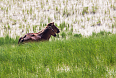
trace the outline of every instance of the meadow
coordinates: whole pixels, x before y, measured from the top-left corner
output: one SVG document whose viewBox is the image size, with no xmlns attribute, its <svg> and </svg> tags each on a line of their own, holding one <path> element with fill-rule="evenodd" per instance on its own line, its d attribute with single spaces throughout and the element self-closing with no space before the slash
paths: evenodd
<svg viewBox="0 0 116 78">
<path fill-rule="evenodd" d="M 116 0 L 60 0 L 7 0 L 0 0 L 0 78 L 116 78 L 116 33 Z M 57 36 L 56 38 L 52 37 L 50 38 L 49 42 L 26 43 L 22 45 L 18 45 L 18 41 L 19 37 L 20 37 L 27 33 L 37 32 L 43 29 L 49 22 L 54 22 L 57 27 L 59 28 L 60 32 Z"/>
<path fill-rule="evenodd" d="M 116 34 L 112 34 L 109 32 L 104 32 L 104 31 L 97 34 L 95 33 L 91 34 L 93 35 L 88 37 L 75 36 L 69 39 L 57 40 L 52 40 L 48 42 L 30 43 L 19 45 L 17 44 L 18 40 L 18 37 L 17 39 L 13 39 L 9 37 L 0 38 L 0 78 L 46 78 L 92 78 L 115 78 L 116 76 Z"/>
</svg>

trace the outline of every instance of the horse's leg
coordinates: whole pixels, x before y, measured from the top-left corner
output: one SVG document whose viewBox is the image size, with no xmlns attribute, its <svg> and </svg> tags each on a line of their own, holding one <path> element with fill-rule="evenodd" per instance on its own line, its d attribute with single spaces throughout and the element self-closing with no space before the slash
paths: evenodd
<svg viewBox="0 0 116 78">
<path fill-rule="evenodd" d="M 28 38 L 26 34 L 25 36 L 20 38 L 18 42 L 19 43 L 21 43 L 30 39 L 29 36 Z"/>
<path fill-rule="evenodd" d="M 18 43 L 18 44 L 22 41 L 20 40 L 24 38 L 20 37 Z"/>
<path fill-rule="evenodd" d="M 31 37 L 25 36 L 23 39 L 23 41 L 26 41 L 31 40 Z"/>
<path fill-rule="evenodd" d="M 22 40 L 21 42 L 23 42 L 25 37 L 27 36 L 25 35 Z"/>
<path fill-rule="evenodd" d="M 20 37 L 18 43 L 18 44 L 23 42 L 25 37 L 27 36 L 25 35 L 24 37 Z"/>
</svg>

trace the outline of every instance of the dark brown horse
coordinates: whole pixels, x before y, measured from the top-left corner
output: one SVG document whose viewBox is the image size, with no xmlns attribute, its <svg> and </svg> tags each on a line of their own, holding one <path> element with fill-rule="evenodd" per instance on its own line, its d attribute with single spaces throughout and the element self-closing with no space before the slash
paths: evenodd
<svg viewBox="0 0 116 78">
<path fill-rule="evenodd" d="M 23 38 L 25 38 L 25 40 L 30 41 L 29 39 L 31 36 L 32 40 L 31 41 L 33 40 L 33 41 L 36 41 L 36 40 L 38 41 L 39 40 L 39 41 L 42 41 L 42 40 L 49 40 L 49 39 L 45 39 L 45 38 L 44 39 L 43 38 L 41 38 L 40 34 L 42 34 L 44 30 L 48 27 L 52 27 L 53 31 L 56 33 L 59 33 L 60 32 L 59 29 L 54 25 L 54 22 L 50 23 L 46 26 L 45 29 L 42 30 L 40 32 L 37 33 L 29 33 L 24 36 L 24 37 L 21 37 L 21 38 L 20 37 L 18 43 L 23 42 L 24 41 Z M 38 38 L 38 40 L 36 38 Z M 43 36 L 44 36 L 44 35 Z M 27 36 L 27 37 L 26 37 Z M 34 40 L 35 39 L 35 40 Z"/>
<path fill-rule="evenodd" d="M 56 35 L 54 31 L 51 26 L 46 27 L 44 30 L 43 30 L 38 33 L 27 33 L 24 37 L 20 37 L 18 43 L 18 44 L 21 43 L 25 42 L 38 41 L 42 41 L 49 40 L 49 39 L 51 36 L 52 34 L 55 38 Z"/>
<path fill-rule="evenodd" d="M 46 27 L 52 27 L 52 29 L 53 29 L 55 33 L 59 33 L 60 32 L 58 28 L 54 25 L 54 22 L 50 23 L 45 27 L 45 29 L 42 30 L 37 33 L 27 34 L 31 36 L 33 35 L 37 35 L 43 32 L 46 28 Z"/>
</svg>

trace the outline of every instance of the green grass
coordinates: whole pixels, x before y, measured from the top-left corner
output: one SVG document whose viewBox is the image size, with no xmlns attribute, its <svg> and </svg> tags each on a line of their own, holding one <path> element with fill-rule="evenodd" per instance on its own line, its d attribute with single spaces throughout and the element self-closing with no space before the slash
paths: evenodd
<svg viewBox="0 0 116 78">
<path fill-rule="evenodd" d="M 15 37 L 17 38 L 15 39 L 10 38 L 7 34 L 7 36 L 3 38 L 2 36 L 0 39 L 0 47 L 2 45 L 13 44 L 17 44 L 19 37 Z"/>
<path fill-rule="evenodd" d="M 18 77 L 23 78 L 78 78 L 115 78 L 116 76 L 116 34 L 108 35 L 110 33 L 101 32 L 97 34 L 93 33 L 93 35 L 89 37 L 86 38 L 82 37 L 74 37 L 67 40 L 64 39 L 64 40 L 44 42 L 36 43 L 29 43 L 21 45 L 17 45 L 18 39 L 14 40 L 7 37 L 3 38 L 0 38 L 0 40 L 5 40 L 4 41 L 3 44 L 1 44 L 0 49 L 0 78 L 14 78 Z M 11 42 L 7 42 L 11 40 Z M 3 42 L 1 41 L 0 41 L 0 43 Z M 7 38 L 6 39 L 6 40 L 3 39 Z"/>
</svg>

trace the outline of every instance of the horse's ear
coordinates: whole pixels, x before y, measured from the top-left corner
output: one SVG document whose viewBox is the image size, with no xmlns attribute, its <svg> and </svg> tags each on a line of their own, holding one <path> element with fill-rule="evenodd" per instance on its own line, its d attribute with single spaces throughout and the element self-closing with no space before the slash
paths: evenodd
<svg viewBox="0 0 116 78">
<path fill-rule="evenodd" d="M 54 22 L 53 23 L 52 21 L 51 26 L 54 26 Z"/>
<path fill-rule="evenodd" d="M 51 23 L 54 25 L 54 22 Z"/>
<path fill-rule="evenodd" d="M 54 22 L 50 23 L 46 26 L 53 26 L 54 24 Z"/>
<path fill-rule="evenodd" d="M 51 23 L 50 23 L 46 26 L 51 26 Z"/>
</svg>

